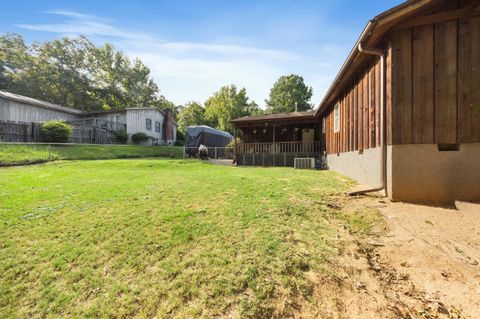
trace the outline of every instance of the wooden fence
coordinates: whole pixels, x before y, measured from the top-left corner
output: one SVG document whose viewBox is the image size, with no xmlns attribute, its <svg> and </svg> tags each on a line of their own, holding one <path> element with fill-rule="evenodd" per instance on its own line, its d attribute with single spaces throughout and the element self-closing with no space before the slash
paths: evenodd
<svg viewBox="0 0 480 319">
<path fill-rule="evenodd" d="M 26 123 L 4 122 L 0 122 L 0 142 L 41 142 L 41 124 L 37 123 Z M 74 143 L 99 144 L 115 144 L 116 142 L 114 131 L 103 128 L 93 127 L 73 127 L 71 136 L 69 142 Z"/>
</svg>

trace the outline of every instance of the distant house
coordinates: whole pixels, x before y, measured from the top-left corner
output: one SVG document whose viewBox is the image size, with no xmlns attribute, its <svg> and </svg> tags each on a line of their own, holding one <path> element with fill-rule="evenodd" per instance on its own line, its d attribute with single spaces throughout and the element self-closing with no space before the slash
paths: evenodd
<svg viewBox="0 0 480 319">
<path fill-rule="evenodd" d="M 4 91 L 0 91 L 0 127 L 6 128 L 8 123 L 10 129 L 17 130 L 17 126 L 13 124 L 24 124 L 29 133 L 23 134 L 12 133 L 9 139 L 8 132 L 4 134 L 3 141 L 35 140 L 36 136 L 35 130 L 38 130 L 38 124 L 52 120 L 62 120 L 70 123 L 74 127 L 73 142 L 88 143 L 105 143 L 114 142 L 114 131 L 125 130 L 129 136 L 139 132 L 143 132 L 151 137 L 149 144 L 174 144 L 176 140 L 176 125 L 171 111 L 145 107 L 126 108 L 95 112 L 83 112 L 79 110 L 62 106 Z"/>
<path fill-rule="evenodd" d="M 4 91 L 0 91 L 0 122 L 32 123 L 39 123 L 51 120 L 58 120 L 69 121 L 78 119 L 82 113 L 80 110 L 69 108 L 28 97 Z"/>
<path fill-rule="evenodd" d="M 126 108 L 95 112 L 83 113 L 80 121 L 76 121 L 77 124 L 82 121 L 88 123 L 91 121 L 95 122 L 106 122 L 117 128 L 121 126 L 126 128 L 124 128 L 129 136 L 141 132 L 146 134 L 151 137 L 153 142 L 157 144 L 174 144 L 176 141 L 176 124 L 173 120 L 173 113 L 169 110 L 164 111 L 157 108 L 137 107 L 135 108 Z"/>
<path fill-rule="evenodd" d="M 480 0 L 455 1 L 445 0 L 410 0 L 375 17 L 367 24 L 315 113 L 299 113 L 243 118 L 233 121 L 238 135 L 242 135 L 244 143 L 237 146 L 238 164 L 252 164 L 252 158 L 256 153 L 255 164 L 288 165 L 288 155 L 318 157 L 325 154 L 329 168 L 351 177 L 375 190 L 385 190 L 389 197 L 398 201 L 445 202 L 457 199 L 480 200 Z"/>
</svg>

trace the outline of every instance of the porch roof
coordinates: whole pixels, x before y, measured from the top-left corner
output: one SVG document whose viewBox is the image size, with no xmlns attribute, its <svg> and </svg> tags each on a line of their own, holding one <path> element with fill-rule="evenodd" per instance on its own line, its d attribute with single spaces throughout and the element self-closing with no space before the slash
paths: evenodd
<svg viewBox="0 0 480 319">
<path fill-rule="evenodd" d="M 315 122 L 315 111 L 306 111 L 304 112 L 300 112 L 284 113 L 263 115 L 251 116 L 247 116 L 235 119 L 230 121 L 232 123 L 239 126 L 246 125 L 269 123 L 287 124 L 292 123 L 296 123 Z"/>
</svg>

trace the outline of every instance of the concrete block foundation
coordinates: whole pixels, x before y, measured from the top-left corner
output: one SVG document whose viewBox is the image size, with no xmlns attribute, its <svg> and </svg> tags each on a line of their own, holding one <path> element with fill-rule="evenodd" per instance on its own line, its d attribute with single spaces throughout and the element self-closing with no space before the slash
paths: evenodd
<svg viewBox="0 0 480 319">
<path fill-rule="evenodd" d="M 475 201 L 480 201 L 480 143 L 473 144 L 461 144 L 458 151 L 440 151 L 437 144 L 417 144 L 391 145 L 387 147 L 387 193 L 392 200 L 397 201 L 428 203 L 451 203 L 456 200 Z M 330 155 L 326 156 L 329 168 L 354 179 L 373 188 L 380 186 L 381 166 L 381 147 L 372 149 Z"/>
</svg>

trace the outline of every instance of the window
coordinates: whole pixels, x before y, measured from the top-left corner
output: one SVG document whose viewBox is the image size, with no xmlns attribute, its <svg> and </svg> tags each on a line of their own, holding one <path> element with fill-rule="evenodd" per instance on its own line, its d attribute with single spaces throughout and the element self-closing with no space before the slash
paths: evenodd
<svg viewBox="0 0 480 319">
<path fill-rule="evenodd" d="M 157 121 L 155 121 L 155 132 L 161 132 L 161 123 Z"/>
<path fill-rule="evenodd" d="M 117 130 L 119 126 L 120 122 L 120 116 L 118 115 L 113 115 L 109 116 L 110 123 L 107 124 L 113 129 Z"/>
<path fill-rule="evenodd" d="M 152 126 L 152 120 L 147 118 L 146 121 L 146 128 L 147 130 L 151 130 Z"/>
<path fill-rule="evenodd" d="M 340 115 L 339 104 L 336 104 L 334 110 L 334 133 L 338 133 L 340 130 Z"/>
<path fill-rule="evenodd" d="M 322 120 L 322 133 L 325 134 L 325 130 L 326 124 L 325 125 L 326 120 L 324 117 Z"/>
</svg>

